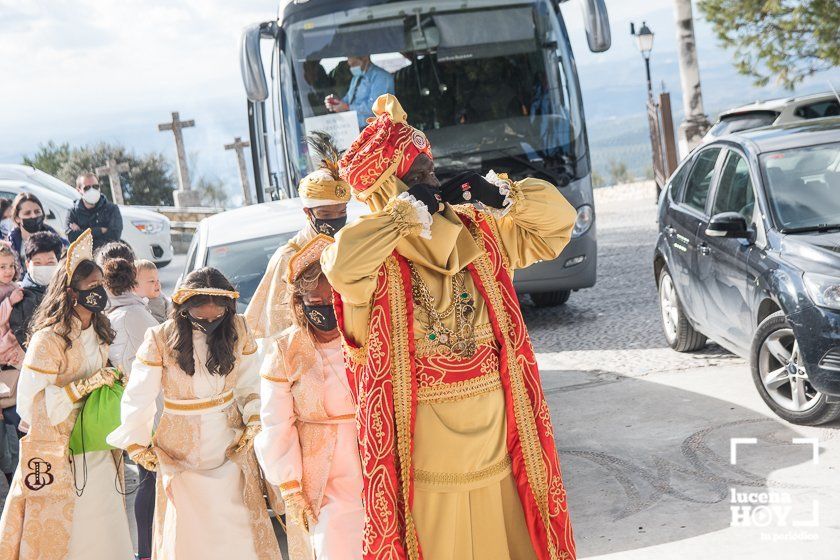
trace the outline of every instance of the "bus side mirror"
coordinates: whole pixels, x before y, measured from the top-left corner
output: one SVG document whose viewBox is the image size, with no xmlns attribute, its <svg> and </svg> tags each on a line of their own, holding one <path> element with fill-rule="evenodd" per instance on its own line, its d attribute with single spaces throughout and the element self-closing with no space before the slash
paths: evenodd
<svg viewBox="0 0 840 560">
<path fill-rule="evenodd" d="M 245 28 L 242 33 L 240 53 L 240 69 L 244 87 L 248 99 L 253 102 L 263 102 L 268 98 L 269 94 L 268 86 L 263 67 L 261 53 L 261 37 L 271 37 L 277 40 L 281 39 L 282 30 L 272 21 L 252 25 Z"/>
<path fill-rule="evenodd" d="M 587 40 L 590 51 L 595 52 L 603 52 L 608 50 L 611 45 L 611 33 L 607 10 L 604 0 L 579 0 L 582 8 Z"/>
</svg>

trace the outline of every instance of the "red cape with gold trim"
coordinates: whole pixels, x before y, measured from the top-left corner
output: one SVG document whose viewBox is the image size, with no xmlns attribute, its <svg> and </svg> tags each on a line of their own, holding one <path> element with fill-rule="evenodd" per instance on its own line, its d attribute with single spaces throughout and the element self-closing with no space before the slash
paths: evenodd
<svg viewBox="0 0 840 560">
<path fill-rule="evenodd" d="M 410 275 L 406 259 L 394 252 L 380 268 L 370 316 L 369 336 L 363 348 L 349 348 L 348 376 L 355 393 L 364 484 L 363 498 L 365 511 L 363 553 L 365 560 L 421 560 L 422 556 L 412 516 L 413 492 L 413 437 L 417 395 L 414 359 L 413 304 Z M 486 303 L 500 348 L 500 374 L 505 397 L 508 451 L 531 540 L 539 560 L 574 560 L 576 553 L 550 415 L 543 393 L 535 357 L 509 272 L 506 267 L 492 223 L 475 211 L 460 216 L 479 244 L 485 253 L 467 268 Z M 342 303 L 337 293 L 335 303 L 339 326 L 343 330 Z"/>
</svg>

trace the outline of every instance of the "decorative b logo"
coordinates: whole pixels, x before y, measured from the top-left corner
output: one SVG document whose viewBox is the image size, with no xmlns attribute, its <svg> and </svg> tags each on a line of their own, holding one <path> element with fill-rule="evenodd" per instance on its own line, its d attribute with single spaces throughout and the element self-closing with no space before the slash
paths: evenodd
<svg viewBox="0 0 840 560">
<path fill-rule="evenodd" d="M 54 482 L 54 475 L 51 474 L 51 464 L 41 458 L 35 457 L 28 461 L 27 466 L 31 472 L 25 476 L 24 481 L 26 487 L 33 491 L 37 491 Z"/>
</svg>

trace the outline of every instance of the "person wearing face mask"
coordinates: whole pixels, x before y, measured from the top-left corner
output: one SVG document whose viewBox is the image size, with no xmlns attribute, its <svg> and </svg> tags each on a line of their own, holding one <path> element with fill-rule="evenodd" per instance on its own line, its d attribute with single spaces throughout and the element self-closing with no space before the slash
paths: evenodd
<svg viewBox="0 0 840 560">
<path fill-rule="evenodd" d="M 348 56 L 347 61 L 352 77 L 347 93 L 340 99 L 333 94 L 326 97 L 324 101 L 327 111 L 336 112 L 355 111 L 360 129 L 366 126 L 367 118 L 372 117 L 373 113 L 370 108 L 378 97 L 386 93 L 395 94 L 395 84 L 394 77 L 387 71 L 372 63 L 369 55 L 362 55 L 358 56 Z"/>
<path fill-rule="evenodd" d="M 261 414 L 263 429 L 255 440 L 255 450 L 268 482 L 279 487 L 286 505 L 287 531 L 291 560 L 322 558 L 333 560 L 362 560 L 362 533 L 364 513 L 361 500 L 362 478 L 355 421 L 355 408 L 344 366 L 342 348 L 332 303 L 332 290 L 320 267 L 319 258 L 324 248 L 333 242 L 331 238 L 319 234 L 290 259 L 288 277 L 295 322 L 274 341 L 261 369 Z"/>
<path fill-rule="evenodd" d="M 164 323 L 147 330 L 134 362 L 122 400 L 121 425 L 106 438 L 110 444 L 126 450 L 135 462 L 148 471 L 156 471 L 156 496 L 152 556 L 159 559 L 198 560 L 233 558 L 245 560 L 281 560 L 280 551 L 263 498 L 264 489 L 253 448 L 253 437 L 260 431 L 259 368 L 256 344 L 243 317 L 235 312 L 238 294 L 224 275 L 216 269 L 207 267 L 192 271 L 173 294 L 173 315 Z M 163 414 L 156 425 L 158 394 L 163 393 Z"/>
<path fill-rule="evenodd" d="M 25 349 L 31 320 L 42 301 L 53 276 L 58 267 L 58 263 L 64 249 L 63 243 L 57 234 L 48 232 L 40 232 L 32 235 L 25 243 L 25 273 L 21 282 L 21 288 L 23 292 L 23 298 L 13 306 L 9 321 L 10 327 L 19 344 Z"/>
<path fill-rule="evenodd" d="M 70 241 L 75 240 L 84 230 L 89 229 L 93 232 L 94 250 L 112 241 L 119 241 L 122 233 L 123 223 L 119 207 L 111 202 L 101 193 L 99 184 L 96 174 L 85 172 L 79 175 L 76 180 L 76 189 L 81 196 L 76 202 L 68 214 L 66 226 L 66 235 Z"/>
<path fill-rule="evenodd" d="M 372 213 L 344 228 L 333 244 L 325 248 L 320 263 L 336 294 L 335 306 L 346 347 L 348 374 L 355 381 L 367 522 L 389 515 L 397 521 L 386 528 L 378 524 L 365 528 L 365 556 L 384 548 L 396 550 L 395 557 L 441 560 L 575 558 L 575 545 L 548 407 L 543 394 L 537 364 L 511 279 L 514 270 L 557 257 L 569 241 L 577 212 L 553 184 L 529 178 L 514 182 L 503 175 L 467 172 L 441 185 L 437 179 L 428 138 L 407 123 L 408 117 L 394 96 L 384 95 L 372 107 L 376 117 L 341 158 L 340 171 Z"/>
<path fill-rule="evenodd" d="M 8 240 L 11 232 L 15 225 L 14 221 L 12 218 L 12 200 L 7 198 L 0 198 L 0 237 L 3 240 Z"/>
<path fill-rule="evenodd" d="M 26 264 L 24 247 L 26 242 L 31 236 L 40 232 L 47 232 L 59 235 L 54 229 L 45 223 L 45 212 L 42 204 L 36 196 L 30 193 L 20 193 L 14 199 L 11 209 L 11 218 L 15 224 L 9 235 L 9 241 L 19 260 L 21 269 L 25 268 Z M 68 241 L 62 239 L 63 246 L 68 246 Z"/>
<path fill-rule="evenodd" d="M 28 433 L 21 441 L 20 461 L 0 521 L 0 558 L 90 560 L 130 560 L 133 556 L 131 537 L 124 502 L 125 485 L 122 474 L 122 452 L 113 450 L 70 451 L 71 434 L 87 397 L 96 390 L 119 380 L 119 371 L 107 366 L 109 346 L 114 335 L 103 309 L 107 302 L 101 270 L 92 259 L 92 234 L 86 231 L 68 249 L 66 258 L 60 262 L 32 324 L 32 332 L 22 366 L 17 399 L 17 410 Z"/>
<path fill-rule="evenodd" d="M 267 345 L 263 341 L 273 339 L 293 323 L 293 315 L 287 291 L 288 262 L 292 255 L 320 233 L 333 237 L 345 225 L 347 218 L 347 204 L 350 198 L 350 186 L 338 176 L 338 160 L 340 155 L 328 135 L 316 132 L 309 136 L 308 141 L 320 160 L 319 168 L 302 179 L 298 189 L 304 212 L 308 222 L 292 239 L 278 249 L 271 258 L 265 273 L 251 299 L 244 315 L 261 349 Z"/>
</svg>

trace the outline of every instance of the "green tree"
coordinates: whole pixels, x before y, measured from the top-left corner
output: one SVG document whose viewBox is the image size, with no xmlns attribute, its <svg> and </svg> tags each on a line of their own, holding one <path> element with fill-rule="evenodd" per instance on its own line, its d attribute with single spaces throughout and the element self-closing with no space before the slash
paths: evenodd
<svg viewBox="0 0 840 560">
<path fill-rule="evenodd" d="M 71 150 L 68 142 L 57 144 L 51 140 L 45 144 L 40 144 L 37 151 L 30 156 L 24 156 L 22 162 L 26 165 L 34 167 L 50 175 L 57 176 L 60 170 L 69 158 Z"/>
<path fill-rule="evenodd" d="M 215 177 L 210 177 L 202 175 L 197 181 L 194 187 L 200 194 L 203 204 L 213 207 L 220 208 L 225 208 L 230 199 L 222 181 Z"/>
<path fill-rule="evenodd" d="M 621 161 L 610 160 L 609 164 L 609 171 L 613 184 L 621 184 L 630 182 L 632 178 L 625 163 Z"/>
<path fill-rule="evenodd" d="M 809 75 L 840 65 L 840 7 L 837 0 L 700 0 L 699 5 L 701 12 L 712 25 L 714 31 L 722 45 L 727 48 L 734 48 L 735 66 L 739 73 L 753 77 L 756 85 L 763 86 L 774 76 L 780 84 L 790 89 Z"/>
<path fill-rule="evenodd" d="M 154 153 L 139 157 L 118 144 L 101 143 L 93 146 L 87 146 L 71 150 L 70 156 L 61 167 L 57 175 L 60 179 L 74 186 L 76 177 L 81 173 L 87 171 L 95 171 L 96 167 L 106 165 L 108 159 L 112 158 L 120 163 L 125 162 L 129 164 L 130 170 L 124 174 L 122 182 L 123 192 L 126 203 L 134 205 L 168 206 L 173 204 L 173 192 L 176 186 L 170 163 L 162 154 Z M 103 192 L 113 201 L 108 177 L 99 177 Z"/>
</svg>

